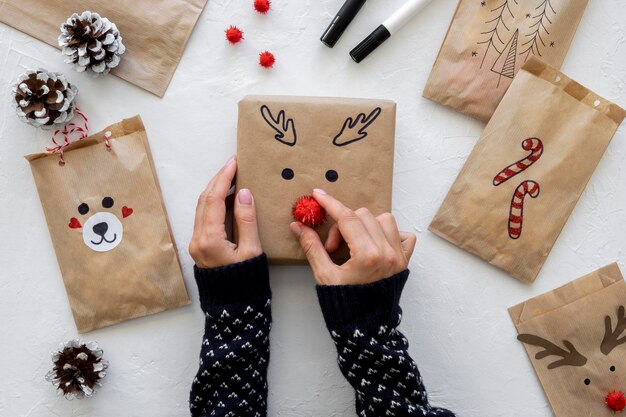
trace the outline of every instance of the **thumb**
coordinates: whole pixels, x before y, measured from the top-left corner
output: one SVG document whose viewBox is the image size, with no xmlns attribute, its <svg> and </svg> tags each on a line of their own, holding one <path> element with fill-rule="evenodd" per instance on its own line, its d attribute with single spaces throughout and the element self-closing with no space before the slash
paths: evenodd
<svg viewBox="0 0 626 417">
<path fill-rule="evenodd" d="M 249 189 L 244 188 L 239 191 L 235 200 L 234 215 L 238 232 L 238 252 L 243 255 L 243 260 L 255 257 L 261 255 L 262 250 L 258 232 L 256 209 L 253 197 Z"/>
<path fill-rule="evenodd" d="M 330 258 L 318 234 L 312 229 L 300 223 L 294 222 L 290 224 L 290 228 L 294 234 L 299 240 L 301 246 L 313 271 L 317 283 L 321 285 L 328 285 L 335 265 Z"/>
</svg>

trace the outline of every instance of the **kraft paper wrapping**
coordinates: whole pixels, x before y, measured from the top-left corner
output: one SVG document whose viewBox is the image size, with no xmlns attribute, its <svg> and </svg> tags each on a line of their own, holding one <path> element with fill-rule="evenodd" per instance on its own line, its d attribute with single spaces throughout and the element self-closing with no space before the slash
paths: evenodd
<svg viewBox="0 0 626 417">
<path fill-rule="evenodd" d="M 322 188 L 352 209 L 366 207 L 376 214 L 391 211 L 396 109 L 395 103 L 383 100 L 336 98 L 263 96 L 248 96 L 239 103 L 237 189 L 246 188 L 252 190 L 257 209 L 260 236 L 263 247 L 272 263 L 304 263 L 306 259 L 298 241 L 291 233 L 288 225 L 293 221 L 292 208 L 298 197 L 311 194 L 314 188 Z M 332 221 L 329 217 L 325 225 L 317 229 L 324 241 Z M 286 167 L 294 172 L 293 180 L 286 180 L 280 175 Z M 347 258 L 345 247 L 333 256 L 338 262 Z M 339 178 L 333 183 L 326 178 L 326 172 L 335 170 Z"/>
<path fill-rule="evenodd" d="M 460 0 L 453 18 L 424 90 L 423 96 L 478 119 L 487 122 L 491 117 L 519 69 L 533 56 L 540 58 L 553 67 L 560 69 L 587 4 L 589 0 Z"/>
<path fill-rule="evenodd" d="M 188 40 L 207 0 L 137 0 L 131 1 L 115 0 L 0 0 L 0 21 L 57 48 L 61 25 L 74 13 L 81 13 L 86 10 L 99 13 L 117 25 L 127 49 L 123 56 L 119 65 L 111 73 L 160 97 L 164 95 L 181 58 Z M 68 63 L 68 71 L 73 70 L 72 66 Z M 65 59 L 59 55 L 59 60 Z"/>
<path fill-rule="evenodd" d="M 186 305 L 190 303 L 155 171 L 145 129 L 139 115 L 108 127 L 101 132 L 70 145 L 64 150 L 65 166 L 59 166 L 59 156 L 52 154 L 27 155 L 35 180 L 77 329 L 82 333 L 139 317 Z M 104 144 L 104 134 L 111 131 L 111 152 L 107 151 Z M 108 228 L 100 245 L 100 236 L 94 233 L 99 226 Z M 84 213 L 84 205 L 88 206 L 88 212 Z M 112 201 L 105 202 L 105 197 L 110 197 Z"/>
<path fill-rule="evenodd" d="M 626 334 L 626 318 L 623 310 L 626 305 L 626 285 L 617 264 L 611 264 L 555 290 L 536 297 L 510 308 L 509 312 L 519 334 L 532 336 L 518 336 L 523 340 L 526 351 L 551 405 L 556 417 L 612 417 L 616 414 L 606 406 L 605 400 L 608 393 L 617 391 L 626 392 L 626 344 L 618 344 Z M 543 358 L 539 354 L 547 349 L 550 354 Z M 566 346 L 566 340 L 571 347 Z"/>
<path fill-rule="evenodd" d="M 429 227 L 431 231 L 463 249 L 478 256 L 522 281 L 530 283 L 535 280 L 549 253 L 613 136 L 626 115 L 622 108 L 602 98 L 536 58 L 531 57 L 519 73 L 481 136 Z"/>
</svg>

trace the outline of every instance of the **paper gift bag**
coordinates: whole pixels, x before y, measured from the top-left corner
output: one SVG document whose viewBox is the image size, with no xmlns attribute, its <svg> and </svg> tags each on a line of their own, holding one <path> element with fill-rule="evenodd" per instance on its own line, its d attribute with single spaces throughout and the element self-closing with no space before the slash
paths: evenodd
<svg viewBox="0 0 626 417">
<path fill-rule="evenodd" d="M 430 230 L 463 249 L 477 255 L 521 280 L 529 283 L 534 281 L 558 236 L 625 114 L 624 110 L 600 97 L 532 56 L 519 73 L 490 121 L 453 185 L 430 226 Z"/>
<path fill-rule="evenodd" d="M 523 343 L 556 417 L 613 417 L 623 409 L 626 388 L 626 285 L 617 264 L 612 264 L 576 280 L 562 287 L 510 308 L 509 312 L 519 334 L 518 339 Z"/>
<path fill-rule="evenodd" d="M 176 248 L 171 232 L 144 127 L 138 116 L 108 127 L 104 131 L 69 145 L 64 151 L 65 165 L 61 166 L 56 154 L 39 154 L 27 156 L 29 160 L 65 285 L 67 294 L 78 331 L 82 333 L 135 318 L 190 304 L 183 278 Z M 105 132 L 110 132 L 109 151 L 105 145 Z"/>
<path fill-rule="evenodd" d="M 444 41 L 435 62 L 423 93 L 425 97 L 486 122 L 492 115 L 520 67 L 533 56 L 539 57 L 551 66 L 560 68 L 587 4 L 589 0 L 460 0 Z"/>
<path fill-rule="evenodd" d="M 81 13 L 87 10 L 97 13 L 115 23 L 120 31 L 126 50 L 119 65 L 111 73 L 160 97 L 164 95 L 179 62 L 192 31 L 208 0 L 136 0 L 132 1 L 118 0 L 0 0 L 0 21 L 57 48 L 61 25 L 74 13 Z"/>
<path fill-rule="evenodd" d="M 237 152 L 238 156 L 237 189 L 249 188 L 254 196 L 257 209 L 260 236 L 263 248 L 273 263 L 303 263 L 306 259 L 298 241 L 291 233 L 288 225 L 293 222 L 292 207 L 299 197 L 311 194 L 314 188 L 322 188 L 353 209 L 366 207 L 376 214 L 391 211 L 392 184 L 396 106 L 392 101 L 362 99 L 264 96 L 248 96 L 239 103 L 238 138 Z M 324 241 L 331 223 L 329 219 L 324 225 L 317 229 Z M 335 253 L 335 260 L 345 259 L 346 252 Z"/>
</svg>

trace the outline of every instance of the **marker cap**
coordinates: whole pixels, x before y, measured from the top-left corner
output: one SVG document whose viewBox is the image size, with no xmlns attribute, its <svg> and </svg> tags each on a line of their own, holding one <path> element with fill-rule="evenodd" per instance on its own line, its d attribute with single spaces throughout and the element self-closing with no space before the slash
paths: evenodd
<svg viewBox="0 0 626 417">
<path fill-rule="evenodd" d="M 346 29 L 358 13 L 367 0 L 346 0 L 346 1 L 320 39 L 322 43 L 331 48 L 335 45 Z"/>
<path fill-rule="evenodd" d="M 376 29 L 356 47 L 350 52 L 350 55 L 355 62 L 360 63 L 364 59 L 383 43 L 389 38 L 391 37 L 391 33 L 388 30 L 384 25 L 381 25 Z"/>
</svg>

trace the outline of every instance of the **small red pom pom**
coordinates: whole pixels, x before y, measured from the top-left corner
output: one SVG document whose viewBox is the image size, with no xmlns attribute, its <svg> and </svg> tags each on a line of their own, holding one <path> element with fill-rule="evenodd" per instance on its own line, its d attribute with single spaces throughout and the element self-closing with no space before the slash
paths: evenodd
<svg viewBox="0 0 626 417">
<path fill-rule="evenodd" d="M 293 208 L 293 215 L 295 220 L 309 227 L 315 228 L 324 224 L 326 219 L 326 210 L 311 196 L 301 196 L 296 202 Z"/>
<path fill-rule="evenodd" d="M 616 412 L 622 411 L 626 406 L 626 399 L 623 393 L 618 391 L 610 392 L 606 397 L 606 404 L 608 408 Z"/>
<path fill-rule="evenodd" d="M 254 3 L 254 7 L 258 13 L 266 14 L 269 11 L 271 4 L 270 0 L 255 0 Z"/>
<path fill-rule="evenodd" d="M 264 67 L 267 68 L 272 68 L 275 62 L 275 57 L 271 52 L 267 51 L 260 53 L 259 60 L 259 64 Z"/>
<path fill-rule="evenodd" d="M 226 38 L 230 43 L 235 44 L 239 42 L 243 39 L 243 31 L 241 31 L 238 27 L 234 26 L 230 26 L 225 32 L 226 32 Z"/>
</svg>

